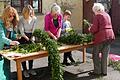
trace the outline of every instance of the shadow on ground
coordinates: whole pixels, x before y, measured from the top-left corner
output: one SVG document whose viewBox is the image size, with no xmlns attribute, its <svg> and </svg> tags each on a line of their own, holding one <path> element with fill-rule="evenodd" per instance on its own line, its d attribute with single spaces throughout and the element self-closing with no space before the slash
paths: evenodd
<svg viewBox="0 0 120 80">
<path fill-rule="evenodd" d="M 49 72 L 48 67 L 44 67 L 40 68 L 34 69 L 37 73 L 37 75 L 35 76 L 30 75 L 30 77 L 29 78 L 25 78 L 23 75 L 23 80 L 50 80 L 50 70 Z M 90 71 L 86 71 L 78 73 L 77 74 L 71 73 L 67 71 L 65 71 L 64 74 L 63 78 L 65 79 L 63 80 L 88 80 L 97 78 L 94 76 L 88 76 L 90 75 L 84 76 L 77 76 L 79 75 L 86 74 Z M 16 78 L 17 73 L 16 72 L 12 72 L 12 80 L 17 80 L 17 76 Z"/>
</svg>

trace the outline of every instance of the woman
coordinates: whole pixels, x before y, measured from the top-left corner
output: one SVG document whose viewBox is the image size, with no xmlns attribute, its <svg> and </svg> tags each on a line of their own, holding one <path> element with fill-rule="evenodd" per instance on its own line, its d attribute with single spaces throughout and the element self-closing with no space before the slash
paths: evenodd
<svg viewBox="0 0 120 80">
<path fill-rule="evenodd" d="M 47 14 L 45 16 L 45 25 L 44 29 L 52 39 L 56 40 L 60 37 L 62 24 L 62 18 L 61 13 L 60 15 L 61 10 L 60 6 L 55 3 L 51 6 L 51 11 Z"/>
<path fill-rule="evenodd" d="M 34 14 L 34 10 L 31 5 L 27 5 L 23 8 L 22 12 L 23 18 L 22 16 L 19 22 L 19 29 L 22 36 L 23 37 L 19 40 L 18 41 L 22 44 L 27 44 L 31 43 L 32 34 L 34 31 L 36 24 L 37 19 Z M 29 65 L 29 70 L 27 70 L 26 62 L 27 61 L 23 62 L 22 61 L 23 73 L 25 77 L 30 77 L 29 73 L 33 75 L 36 75 L 36 73 L 33 69 L 32 71 L 33 64 L 33 60 L 30 60 L 28 61 Z"/>
<path fill-rule="evenodd" d="M 58 40 L 59 36 L 60 38 L 62 24 L 62 17 L 60 13 L 61 13 L 61 10 L 60 6 L 55 3 L 51 6 L 51 11 L 45 15 L 45 21 L 43 22 L 45 22 L 44 26 L 45 24 L 44 29 L 46 31 L 50 37 L 51 38 L 55 40 Z M 48 59 L 49 63 L 48 61 L 48 65 L 51 69 L 50 64 L 50 58 L 48 55 Z"/>
<path fill-rule="evenodd" d="M 110 49 L 110 43 L 113 42 L 111 41 L 115 39 L 114 33 L 112 27 L 111 19 L 109 15 L 105 12 L 104 6 L 100 3 L 94 3 L 93 7 L 92 8 L 92 9 L 95 14 L 93 21 L 93 23 L 91 27 L 90 26 L 89 30 L 94 36 L 93 45 L 94 43 L 93 52 L 93 59 L 94 67 L 94 71 L 89 73 L 91 75 L 99 75 L 106 76 L 107 74 L 107 60 Z M 99 53 L 101 53 L 101 58 L 99 57 Z"/>
<path fill-rule="evenodd" d="M 3 49 L 5 44 L 10 45 L 17 45 L 20 43 L 17 41 L 13 41 L 7 38 L 7 29 L 11 27 L 11 26 L 16 27 L 18 23 L 19 19 L 18 13 L 17 13 L 16 9 L 12 8 L 14 7 L 8 6 L 4 9 L 4 10 L 2 15 L 0 19 L 0 50 L 2 50 Z M 2 57 L 1 55 L 0 58 L 0 80 L 10 80 L 10 75 L 9 77 L 10 73 L 10 62 Z"/>
</svg>

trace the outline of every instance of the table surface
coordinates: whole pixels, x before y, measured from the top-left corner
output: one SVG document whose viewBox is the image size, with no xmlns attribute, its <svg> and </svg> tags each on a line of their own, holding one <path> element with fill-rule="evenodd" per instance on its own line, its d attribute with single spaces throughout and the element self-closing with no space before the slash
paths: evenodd
<svg viewBox="0 0 120 80">
<path fill-rule="evenodd" d="M 9 60 L 14 60 L 21 59 L 33 56 L 38 55 L 43 55 L 43 54 L 45 55 L 40 57 L 44 57 L 48 56 L 48 52 L 46 51 L 41 51 L 30 53 L 25 54 L 13 52 L 9 52 L 2 50 L 4 51 L 0 51 L 0 54 Z M 89 44 L 86 44 L 82 45 L 84 44 L 78 45 L 63 45 L 59 47 L 58 48 L 58 49 L 60 53 L 65 52 L 71 51 L 76 49 L 76 50 L 81 48 L 88 47 L 92 45 L 92 43 L 87 43 Z"/>
</svg>

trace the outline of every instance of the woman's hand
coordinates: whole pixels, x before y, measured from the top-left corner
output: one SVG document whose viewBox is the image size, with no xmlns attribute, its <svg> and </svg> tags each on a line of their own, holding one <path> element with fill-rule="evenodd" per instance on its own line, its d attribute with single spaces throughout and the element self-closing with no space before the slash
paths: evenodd
<svg viewBox="0 0 120 80">
<path fill-rule="evenodd" d="M 12 41 L 11 40 L 10 45 L 18 45 L 21 44 L 17 41 Z"/>
<path fill-rule="evenodd" d="M 55 36 L 52 38 L 57 41 L 59 39 Z"/>
<path fill-rule="evenodd" d="M 21 39 L 22 35 L 20 34 L 16 34 L 16 37 L 17 39 Z"/>
</svg>

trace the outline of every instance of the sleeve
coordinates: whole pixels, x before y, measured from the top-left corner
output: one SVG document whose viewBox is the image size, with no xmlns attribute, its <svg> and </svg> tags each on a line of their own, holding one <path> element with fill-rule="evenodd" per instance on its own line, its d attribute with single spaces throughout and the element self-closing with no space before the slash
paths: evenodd
<svg viewBox="0 0 120 80">
<path fill-rule="evenodd" d="M 5 44 L 10 45 L 10 42 L 13 40 L 8 39 L 5 35 L 4 30 L 1 24 L 0 25 L 0 41 L 4 43 Z"/>
<path fill-rule="evenodd" d="M 37 17 L 34 17 L 34 22 L 32 28 L 32 34 L 36 28 L 37 24 L 37 20 L 38 22 Z"/>
<path fill-rule="evenodd" d="M 15 40 L 17 35 L 15 31 L 12 31 L 11 34 L 11 39 L 14 40 Z"/>
<path fill-rule="evenodd" d="M 49 20 L 48 15 L 46 15 L 44 21 L 44 29 L 45 31 L 49 31 Z"/>
<path fill-rule="evenodd" d="M 23 20 L 21 18 L 18 25 L 19 25 L 18 28 L 19 26 L 19 30 L 22 36 L 26 35 L 25 34 L 24 31 L 24 27 Z"/>
<path fill-rule="evenodd" d="M 99 24 L 98 19 L 99 17 L 96 15 L 93 20 L 93 23 L 90 29 L 90 31 L 93 35 L 94 34 L 98 32 L 99 25 L 98 22 Z"/>
<path fill-rule="evenodd" d="M 65 22 L 63 20 L 62 25 L 62 27 L 61 31 L 64 32 L 65 32 L 66 26 Z"/>
<path fill-rule="evenodd" d="M 59 28 L 62 28 L 62 15 L 59 15 Z"/>
</svg>

